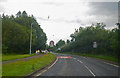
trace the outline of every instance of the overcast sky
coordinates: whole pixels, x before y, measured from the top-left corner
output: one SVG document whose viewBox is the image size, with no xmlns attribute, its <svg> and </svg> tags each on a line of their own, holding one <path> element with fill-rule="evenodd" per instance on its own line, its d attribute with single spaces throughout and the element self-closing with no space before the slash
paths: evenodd
<svg viewBox="0 0 120 78">
<path fill-rule="evenodd" d="M 9 15 L 13 14 L 14 15 L 19 11 L 23 11 L 25 10 L 28 14 L 29 15 L 33 14 L 38 22 L 41 26 L 41 27 L 44 31 L 46 34 L 48 39 L 47 44 L 51 40 L 55 41 L 55 43 L 61 39 L 65 40 L 70 39 L 70 34 L 72 34 L 75 30 L 76 27 L 77 29 L 81 26 L 83 27 L 93 24 L 91 23 L 95 24 L 98 22 L 102 22 L 106 24 L 107 26 L 107 28 L 113 28 L 115 27 L 115 23 L 118 22 L 118 1 L 120 0 L 105 0 L 108 2 L 103 2 L 103 0 L 82 0 L 84 1 L 80 0 L 0 0 L 0 14 L 4 13 Z M 47 19 L 48 16 L 50 16 L 50 19 Z"/>
</svg>

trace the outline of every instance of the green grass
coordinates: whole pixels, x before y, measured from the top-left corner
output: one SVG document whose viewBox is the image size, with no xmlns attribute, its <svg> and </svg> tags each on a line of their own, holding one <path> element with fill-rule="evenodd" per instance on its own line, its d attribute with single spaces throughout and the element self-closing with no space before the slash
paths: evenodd
<svg viewBox="0 0 120 78">
<path fill-rule="evenodd" d="M 101 55 L 89 54 L 83 54 L 79 53 L 67 52 L 56 52 L 59 53 L 71 54 L 76 55 L 83 56 L 96 58 L 107 60 L 115 62 L 118 62 L 118 58 L 113 57 L 111 56 Z"/>
<path fill-rule="evenodd" d="M 27 61 L 23 61 L 21 60 L 22 61 L 17 61 L 13 63 L 3 64 L 2 67 L 3 71 L 2 69 L 2 76 L 23 76 L 28 74 L 34 71 L 47 65 L 53 61 L 56 57 L 54 54 L 49 54 L 51 53 L 47 54 L 43 56 L 37 58 L 33 58 L 33 59 Z"/>
<path fill-rule="evenodd" d="M 35 54 L 34 52 L 33 54 L 29 55 L 31 54 L 8 54 L 4 55 L 3 53 L 2 57 L 2 61 L 7 61 L 17 59 L 28 57 L 36 55 Z"/>
<path fill-rule="evenodd" d="M 1 78 L 2 74 L 2 63 L 0 63 L 0 78 Z M 0 62 L 2 62 L 2 53 L 0 51 Z"/>
</svg>

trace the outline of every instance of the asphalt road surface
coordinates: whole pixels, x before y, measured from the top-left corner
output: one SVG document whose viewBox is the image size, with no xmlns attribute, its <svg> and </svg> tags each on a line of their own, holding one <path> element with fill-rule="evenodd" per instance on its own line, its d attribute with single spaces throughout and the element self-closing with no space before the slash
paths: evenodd
<svg viewBox="0 0 120 78">
<path fill-rule="evenodd" d="M 57 60 L 55 64 L 52 65 L 49 69 L 44 71 L 45 72 L 40 73 L 37 78 L 39 78 L 41 76 L 118 76 L 118 68 L 120 68 L 116 65 L 115 65 L 102 61 L 92 58 L 85 57 L 81 56 L 74 55 L 64 54 L 54 54 L 57 56 Z"/>
</svg>

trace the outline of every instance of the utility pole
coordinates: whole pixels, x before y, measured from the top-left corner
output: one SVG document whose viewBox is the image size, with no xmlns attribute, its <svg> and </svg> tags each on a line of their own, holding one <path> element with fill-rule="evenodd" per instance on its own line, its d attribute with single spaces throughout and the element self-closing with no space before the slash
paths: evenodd
<svg viewBox="0 0 120 78">
<path fill-rule="evenodd" d="M 32 27 L 33 23 L 31 23 L 31 29 L 30 40 L 30 53 L 31 55 L 31 51 L 32 39 Z"/>
</svg>

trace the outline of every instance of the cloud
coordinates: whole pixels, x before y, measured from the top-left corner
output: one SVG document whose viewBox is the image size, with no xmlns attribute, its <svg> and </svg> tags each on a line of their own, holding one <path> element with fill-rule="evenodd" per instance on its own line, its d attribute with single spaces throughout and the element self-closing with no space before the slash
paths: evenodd
<svg viewBox="0 0 120 78">
<path fill-rule="evenodd" d="M 6 2 L 6 0 L 0 0 L 0 13 L 6 12 L 5 11 L 5 9 L 2 5 L 2 3 Z"/>
<path fill-rule="evenodd" d="M 90 2 L 86 5 L 82 4 L 81 6 L 79 3 L 79 5 L 76 3 L 70 4 L 72 3 L 68 3 L 60 7 L 65 7 L 63 8 L 65 9 L 61 10 L 59 7 L 59 11 L 58 9 L 56 14 L 55 12 L 54 15 L 57 14 L 56 17 L 59 17 L 51 20 L 52 21 L 61 22 L 72 23 L 76 23 L 80 25 L 86 25 L 94 23 L 94 24 L 98 22 L 102 22 L 106 24 L 108 28 L 109 27 L 113 27 L 112 26 L 114 27 L 118 20 L 118 3 L 116 2 Z M 58 12 L 59 12 L 61 11 L 61 13 L 59 14 L 62 14 L 62 10 L 63 11 L 65 12 L 63 12 L 64 14 L 62 18 L 62 15 L 59 15 L 58 16 Z M 71 9 L 68 9 L 69 8 Z"/>
<path fill-rule="evenodd" d="M 28 14 L 32 14 L 34 15 L 41 26 L 46 33 L 48 37 L 48 41 L 52 40 L 50 39 L 55 39 L 55 41 L 59 40 L 60 38 L 69 39 L 69 35 L 74 32 L 75 27 L 76 28 L 78 28 L 81 26 L 91 25 L 92 23 L 96 24 L 97 22 L 101 22 L 105 23 L 108 27 L 113 27 L 117 21 L 117 14 L 118 16 L 117 7 L 117 2 L 97 2 L 98 0 L 96 2 L 92 2 L 89 0 L 87 0 L 91 2 L 88 2 L 85 0 L 87 2 L 81 2 L 81 0 L 8 0 L 7 2 L 2 5 L 0 5 L 0 10 L 2 9 L 3 12 L 4 8 L 5 8 L 6 13 L 11 14 L 16 14 L 19 10 L 21 11 L 25 10 Z M 53 38 L 52 36 L 54 33 L 55 37 Z M 50 16 L 50 19 L 48 19 L 48 16 Z"/>
<path fill-rule="evenodd" d="M 3 14 L 5 12 L 5 8 L 2 4 L 7 2 L 9 0 L 0 0 L 0 14 Z"/>
<path fill-rule="evenodd" d="M 116 24 L 118 20 L 118 3 L 116 2 L 89 2 L 89 6 L 88 4 L 89 8 L 89 10 L 85 12 L 87 13 L 82 15 L 83 16 L 79 15 L 78 15 L 74 18 L 70 20 L 66 20 L 66 22 L 77 23 L 83 25 L 81 24 L 85 25 L 88 25 L 89 23 L 89 25 L 93 23 L 95 24 L 95 23 L 99 22 L 103 22 L 108 28 L 113 27 L 115 26 L 115 22 Z"/>
<path fill-rule="evenodd" d="M 0 2 L 6 2 L 8 0 L 0 0 Z"/>
<path fill-rule="evenodd" d="M 118 22 L 120 22 L 120 2 L 119 0 L 118 7 Z"/>
<path fill-rule="evenodd" d="M 63 5 L 63 3 L 53 2 L 42 2 L 41 4 L 45 5 L 43 4 L 48 5 L 52 5 L 59 6 Z"/>
<path fill-rule="evenodd" d="M 118 9 L 118 2 L 92 2 L 89 4 L 91 7 L 91 12 L 89 13 L 93 14 L 98 15 L 103 15 L 114 14 L 115 15 Z"/>
<path fill-rule="evenodd" d="M 4 11 L 4 6 L 3 8 L 0 4 L 0 13 L 3 13 Z"/>
<path fill-rule="evenodd" d="M 47 18 L 39 17 L 34 17 L 40 20 L 47 21 L 49 20 Z"/>
<path fill-rule="evenodd" d="M 118 19 L 118 3 L 116 2 L 92 2 L 90 3 L 91 9 L 91 11 L 89 13 L 90 16 L 93 15 L 96 17 L 96 21 L 101 21 L 105 22 L 108 26 L 109 27 L 114 26 Z"/>
</svg>

